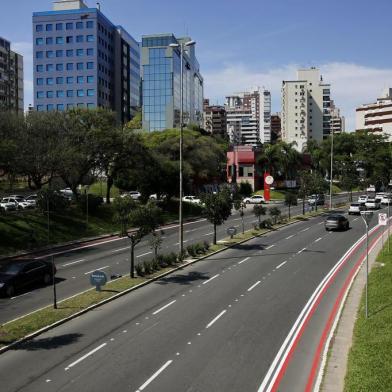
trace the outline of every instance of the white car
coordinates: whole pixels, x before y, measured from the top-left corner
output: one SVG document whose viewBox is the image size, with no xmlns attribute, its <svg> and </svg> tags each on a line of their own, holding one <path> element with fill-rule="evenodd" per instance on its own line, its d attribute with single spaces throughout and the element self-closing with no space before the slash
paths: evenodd
<svg viewBox="0 0 392 392">
<path fill-rule="evenodd" d="M 373 198 L 369 198 L 366 202 L 365 204 L 366 208 L 371 209 L 379 209 L 381 206 L 380 202 Z"/>
<path fill-rule="evenodd" d="M 128 191 L 130 192 L 126 192 L 121 195 L 122 198 L 127 197 L 129 197 L 133 199 L 134 200 L 139 200 L 141 196 L 141 193 L 137 191 Z"/>
<path fill-rule="evenodd" d="M 349 215 L 353 214 L 355 215 L 359 215 L 361 212 L 362 211 L 366 210 L 366 207 L 363 205 L 359 203 L 351 203 L 349 208 L 348 213 Z"/>
<path fill-rule="evenodd" d="M 360 197 L 359 195 L 358 202 L 363 205 L 367 202 L 368 198 L 368 196 L 366 195 L 361 195 Z"/>
<path fill-rule="evenodd" d="M 375 186 L 373 185 L 369 185 L 369 187 L 365 190 L 368 192 L 375 192 Z"/>
<path fill-rule="evenodd" d="M 7 198 L 3 198 L 3 201 L 10 203 L 13 203 L 16 207 L 16 209 L 21 210 L 32 208 L 24 199 L 20 199 L 20 198 L 17 199 L 13 197 L 5 197 Z"/>
<path fill-rule="evenodd" d="M 246 204 L 258 204 L 265 203 L 265 200 L 263 196 L 259 195 L 255 195 L 250 197 L 244 198 L 243 202 Z"/>
<path fill-rule="evenodd" d="M 37 194 L 33 194 L 26 197 L 25 201 L 31 205 L 32 207 L 36 207 L 37 203 L 38 196 Z"/>
<path fill-rule="evenodd" d="M 15 211 L 17 208 L 17 204 L 14 202 L 9 201 L 9 199 L 7 198 L 3 198 L 0 202 L 0 211 L 5 211 L 3 212 L 11 211 Z"/>
<path fill-rule="evenodd" d="M 195 196 L 187 195 L 189 196 L 183 196 L 182 200 L 183 202 L 187 202 L 197 204 L 201 204 L 201 200 Z"/>
<path fill-rule="evenodd" d="M 392 206 L 392 195 L 384 195 L 381 200 L 381 204 L 386 205 L 391 204 Z"/>
</svg>

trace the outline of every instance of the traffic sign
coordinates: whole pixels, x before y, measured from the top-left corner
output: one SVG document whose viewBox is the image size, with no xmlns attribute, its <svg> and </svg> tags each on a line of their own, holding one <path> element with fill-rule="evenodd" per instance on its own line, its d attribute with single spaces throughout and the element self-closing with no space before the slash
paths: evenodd
<svg viewBox="0 0 392 392">
<path fill-rule="evenodd" d="M 107 277 L 105 273 L 101 271 L 97 270 L 98 271 L 94 271 L 90 276 L 90 282 L 92 286 L 95 286 L 97 291 L 101 291 L 101 286 L 104 286 L 107 282 Z"/>
<path fill-rule="evenodd" d="M 229 227 L 227 230 L 227 234 L 230 235 L 230 236 L 232 239 L 234 235 L 237 234 L 237 229 L 234 227 Z"/>
<path fill-rule="evenodd" d="M 379 213 L 378 216 L 378 224 L 381 226 L 387 226 L 387 221 L 388 217 L 386 213 Z"/>
<path fill-rule="evenodd" d="M 265 179 L 266 184 L 271 185 L 273 184 L 274 180 L 274 178 L 273 177 L 269 175 L 269 177 L 268 175 Z"/>
</svg>

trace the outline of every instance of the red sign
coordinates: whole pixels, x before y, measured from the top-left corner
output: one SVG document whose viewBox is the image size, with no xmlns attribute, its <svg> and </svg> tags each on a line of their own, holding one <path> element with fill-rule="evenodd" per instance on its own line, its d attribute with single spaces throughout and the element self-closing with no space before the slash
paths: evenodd
<svg viewBox="0 0 392 392">
<path fill-rule="evenodd" d="M 270 185 L 266 182 L 266 178 L 271 176 L 270 175 L 268 172 L 265 172 L 264 175 L 264 197 L 265 201 L 270 201 Z"/>
</svg>

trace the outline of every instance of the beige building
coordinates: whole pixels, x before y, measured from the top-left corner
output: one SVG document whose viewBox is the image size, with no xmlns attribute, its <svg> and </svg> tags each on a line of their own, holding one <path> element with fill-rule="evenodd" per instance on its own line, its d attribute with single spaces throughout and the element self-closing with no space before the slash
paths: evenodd
<svg viewBox="0 0 392 392">
<path fill-rule="evenodd" d="M 331 118 L 330 123 L 330 127 L 334 134 L 339 134 L 345 132 L 345 117 L 341 115 L 340 108 L 336 107 L 333 100 L 331 100 L 330 111 Z"/>
<path fill-rule="evenodd" d="M 225 137 L 227 126 L 226 115 L 226 111 L 223 106 L 215 105 L 210 105 L 209 99 L 204 99 L 203 109 L 204 113 L 203 120 L 203 128 L 208 132 L 212 134 L 219 134 Z"/>
<path fill-rule="evenodd" d="M 318 69 L 313 67 L 308 69 L 301 69 L 297 71 L 297 80 L 291 81 L 283 81 L 282 88 L 282 140 L 288 143 L 295 142 L 298 151 L 303 151 L 306 147 L 307 142 L 312 139 L 320 141 L 327 137 L 330 133 L 330 84 L 324 83 L 322 77 Z"/>
<path fill-rule="evenodd" d="M 378 134 L 383 134 L 388 136 L 390 141 L 392 141 L 392 88 L 387 88 L 382 95 L 375 103 L 365 104 L 356 109 L 356 131 L 365 130 L 377 133 Z"/>
</svg>

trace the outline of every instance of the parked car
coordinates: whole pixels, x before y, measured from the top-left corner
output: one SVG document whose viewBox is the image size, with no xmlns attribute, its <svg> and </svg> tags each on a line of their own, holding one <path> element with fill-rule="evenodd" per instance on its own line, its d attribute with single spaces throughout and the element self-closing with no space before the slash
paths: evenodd
<svg viewBox="0 0 392 392">
<path fill-rule="evenodd" d="M 183 196 L 182 200 L 183 202 L 187 202 L 197 204 L 201 204 L 201 200 L 195 196 L 189 195 L 185 196 Z"/>
<path fill-rule="evenodd" d="M 29 204 L 29 202 L 28 204 L 24 198 L 19 198 L 21 197 L 15 198 L 14 196 L 10 196 L 6 198 L 3 199 L 5 200 L 15 204 L 16 205 L 16 209 L 20 210 L 29 209 L 33 207 Z"/>
<path fill-rule="evenodd" d="M 353 214 L 356 215 L 360 215 L 361 211 L 367 210 L 365 209 L 367 208 L 363 205 L 359 203 L 351 203 L 349 208 L 348 213 L 349 215 Z"/>
<path fill-rule="evenodd" d="M 125 192 L 122 194 L 121 195 L 122 198 L 127 197 L 129 197 L 133 199 L 134 200 L 139 200 L 141 196 L 141 193 L 137 191 L 128 191 L 130 192 Z"/>
<path fill-rule="evenodd" d="M 327 231 L 334 230 L 348 230 L 349 228 L 349 222 L 347 218 L 343 215 L 339 214 L 332 214 L 327 217 L 325 221 L 325 228 Z"/>
<path fill-rule="evenodd" d="M 0 200 L 0 211 L 5 212 L 11 211 L 15 211 L 17 208 L 17 207 L 16 203 L 12 202 L 10 202 L 7 198 Z"/>
<path fill-rule="evenodd" d="M 392 206 L 392 195 L 384 195 L 381 200 L 381 204 L 386 205 L 391 204 Z"/>
<path fill-rule="evenodd" d="M 25 288 L 34 284 L 48 284 L 52 282 L 53 274 L 56 274 L 56 270 L 50 262 L 42 260 L 24 260 L 22 261 L 17 261 L 6 264 L 0 266 L 0 293 L 9 297 L 11 297 L 21 289 Z"/>
<path fill-rule="evenodd" d="M 265 203 L 265 200 L 263 196 L 259 195 L 254 195 L 250 197 L 248 197 L 243 199 L 243 202 L 246 204 L 258 204 Z"/>
<path fill-rule="evenodd" d="M 368 209 L 380 209 L 381 207 L 381 202 L 374 198 L 368 198 L 367 202 L 365 203 L 365 207 Z"/>
<path fill-rule="evenodd" d="M 369 185 L 369 187 L 367 187 L 366 191 L 369 192 L 375 192 L 376 190 L 374 185 Z"/>
<path fill-rule="evenodd" d="M 368 197 L 367 195 L 361 195 L 360 197 L 359 195 L 358 201 L 360 204 L 365 205 L 366 201 L 367 203 Z"/>
<path fill-rule="evenodd" d="M 322 194 L 314 194 L 310 196 L 309 195 L 308 201 L 309 205 L 324 205 L 325 201 L 324 195 Z"/>
<path fill-rule="evenodd" d="M 33 207 L 36 207 L 37 203 L 38 196 L 37 194 L 33 194 L 28 196 L 27 196 L 25 200 L 28 203 Z"/>
</svg>

